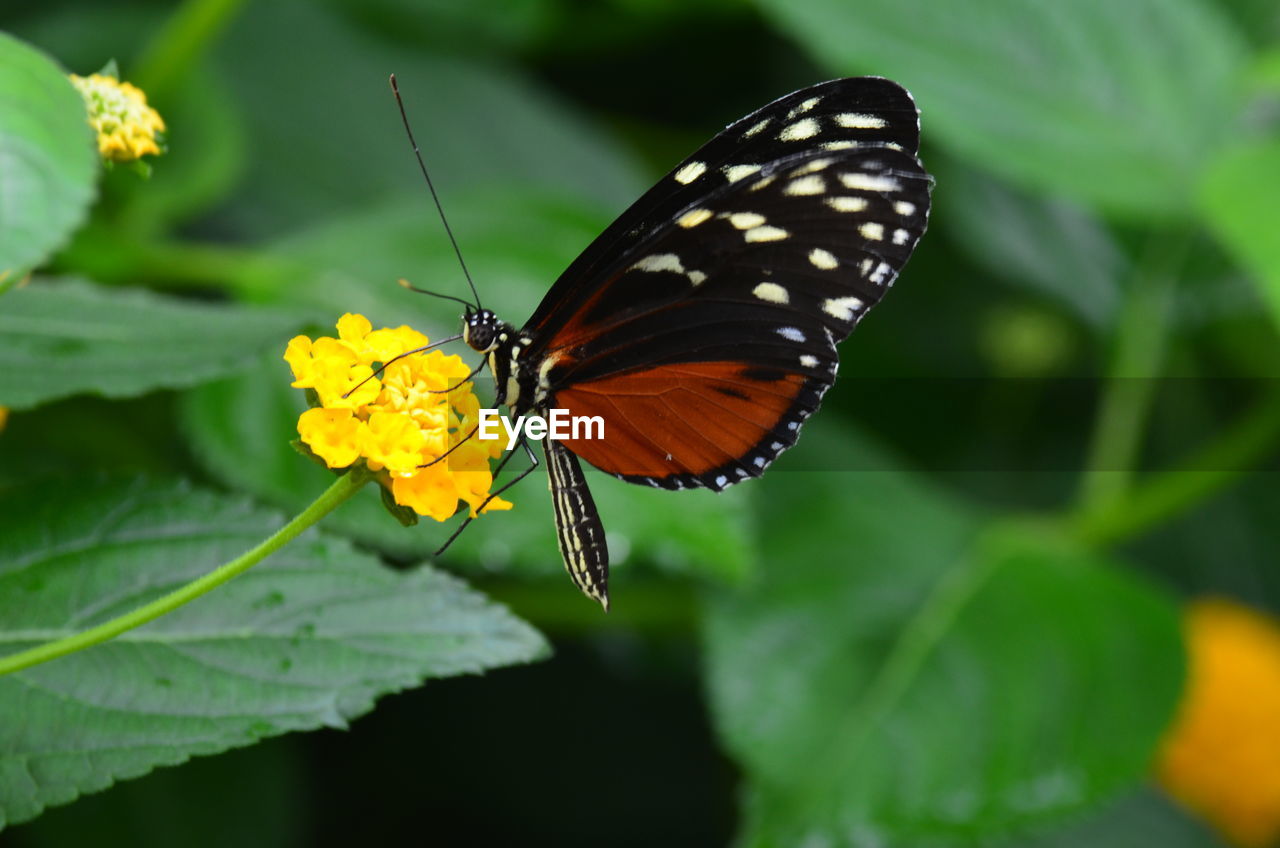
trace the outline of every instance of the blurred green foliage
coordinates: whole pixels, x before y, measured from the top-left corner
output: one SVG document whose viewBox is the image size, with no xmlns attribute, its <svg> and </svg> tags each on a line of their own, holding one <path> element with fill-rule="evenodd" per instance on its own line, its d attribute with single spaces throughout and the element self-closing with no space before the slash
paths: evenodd
<svg viewBox="0 0 1280 848">
<path fill-rule="evenodd" d="M 288 448 L 301 400 L 278 357 L 295 331 L 326 331 L 343 311 L 440 335 L 457 323 L 450 305 L 404 292 L 396 279 L 461 294 L 462 281 L 385 87 L 394 72 L 484 302 L 519 324 L 575 253 L 660 174 L 724 124 L 784 92 L 843 74 L 888 75 L 913 91 L 922 110 L 922 157 L 938 180 L 930 232 L 895 290 L 843 347 L 842 377 L 800 442 L 763 480 L 722 496 L 594 485 L 615 557 L 614 612 L 603 618 L 562 575 L 541 482 L 519 488 L 513 512 L 484 516 L 440 563 L 422 564 L 449 527 L 400 528 L 371 500 L 356 499 L 262 567 L 129 637 L 0 679 L 0 824 L 13 844 L 325 845 L 353 839 L 434 844 L 965 846 L 1216 845 L 1216 839 L 1146 784 L 1159 738 L 1174 713 L 1185 673 L 1178 622 L 1183 597 L 1223 592 L 1280 609 L 1280 500 L 1272 480 L 1280 440 L 1280 15 L 1262 0 L 17 1 L 0 10 L 0 638 L 7 654 L 112 617 L 254 545 L 326 486 L 326 476 Z M 166 118 L 169 150 L 149 178 L 92 168 L 92 142 L 61 72 L 89 73 L 114 58 Z M 227 752 L 57 806 L 195 755 Z M 345 724 L 389 698 L 347 732 L 279 735 Z M 471 681 L 441 678 L 546 658 Z"/>
</svg>

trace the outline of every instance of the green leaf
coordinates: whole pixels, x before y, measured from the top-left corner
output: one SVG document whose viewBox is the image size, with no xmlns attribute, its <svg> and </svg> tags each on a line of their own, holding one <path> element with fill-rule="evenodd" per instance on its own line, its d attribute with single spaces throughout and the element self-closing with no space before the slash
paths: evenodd
<svg viewBox="0 0 1280 848">
<path fill-rule="evenodd" d="M 396 574 L 344 543 L 311 532 L 220 589 L 156 621 L 95 647 L 0 679 L 0 825 L 32 819 L 43 809 L 150 771 L 289 731 L 342 726 L 372 708 L 375 698 L 431 679 L 531 661 L 545 655 L 547 645 L 531 628 L 455 579 L 428 568 Z M 0 503 L 0 642 L 12 652 L 98 624 L 174 589 L 260 542 L 280 525 L 279 518 L 240 500 L 211 495 L 171 481 L 81 480 L 49 483 L 9 492 Z"/>
<path fill-rule="evenodd" d="M 1277 236 L 1276 223 L 1280 218 L 1280 139 L 1274 138 L 1235 149 L 1217 159 L 1206 174 L 1201 193 L 1201 210 L 1207 225 L 1240 265 L 1254 276 L 1264 301 L 1268 305 L 1275 320 L 1280 321 L 1280 240 Z"/>
<path fill-rule="evenodd" d="M 1092 848 L 1132 848 L 1139 845 L 1163 848 L 1227 848 L 1227 844 L 1206 827 L 1156 791 L 1146 788 L 1104 808 L 1099 814 L 1080 821 L 1074 821 L 1049 833 L 1036 837 L 1022 837 L 1001 844 L 1000 848 L 1078 848 L 1083 845 Z"/>
<path fill-rule="evenodd" d="M 1183 677 L 1178 613 L 1170 599 L 1143 581 L 1091 555 L 1064 547 L 1045 529 L 993 524 L 900 471 L 776 474 L 765 478 L 761 524 L 763 575 L 747 589 L 711 597 L 706 633 L 712 712 L 725 743 L 749 775 L 752 786 L 745 845 L 940 846 L 1029 829 L 1112 798 L 1143 780 L 1160 733 L 1173 712 Z M 886 467 L 850 434 L 820 429 L 801 443 L 835 469 Z"/>
<path fill-rule="evenodd" d="M 1247 55 L 1242 40 L 1217 9 L 1196 0 L 1076 0 L 1070 3 L 1027 3 L 1022 0 L 986 0 L 948 5 L 922 0 L 759 0 L 764 9 L 817 58 L 839 73 L 873 73 L 892 77 L 912 90 L 923 112 L 923 138 L 942 143 L 965 160 L 1030 188 L 1050 190 L 1114 212 L 1136 216 L 1183 214 L 1191 205 L 1196 176 L 1215 147 L 1233 135 L 1237 102 L 1235 82 Z"/>
<path fill-rule="evenodd" d="M 355 18 L 391 41 L 410 42 L 436 52 L 468 52 L 492 55 L 495 49 L 507 53 L 535 48 L 537 41 L 547 35 L 560 12 L 559 3 L 552 0 L 493 0 L 481 6 L 467 0 L 439 0 L 428 5 L 410 0 L 336 0 L 336 4 L 349 17 Z"/>
<path fill-rule="evenodd" d="M 297 0 L 280 0 L 249 6 L 219 45 L 217 58 L 245 114 L 248 132 L 255 144 L 249 173 L 236 198 L 221 213 L 246 232 L 281 233 L 324 219 L 340 211 L 395 197 L 421 200 L 420 234 L 435 228 L 430 203 L 388 85 L 388 73 L 394 71 L 424 156 L 452 214 L 454 191 L 465 186 L 534 186 L 566 196 L 606 203 L 620 209 L 645 187 L 638 165 L 606 132 L 547 90 L 513 69 L 392 42 L 359 37 L 325 5 Z M 508 214 L 501 204 L 489 210 L 495 217 Z M 287 52 L 265 46 L 289 43 Z M 298 92 L 281 103 L 281 92 Z"/>
<path fill-rule="evenodd" d="M 267 246 L 272 258 L 293 270 L 254 294 L 264 299 L 300 303 L 330 312 L 334 319 L 348 311 L 366 315 L 376 325 L 396 326 L 406 322 L 433 336 L 457 332 L 462 309 L 458 304 L 406 291 L 395 283 L 403 277 L 420 287 L 463 298 L 471 296 L 455 254 L 427 197 L 379 205 L 338 217 Z M 608 216 L 595 206 L 513 186 L 502 192 L 479 190 L 456 195 L 450 198 L 449 217 L 455 232 L 459 234 L 468 265 L 486 304 L 501 305 L 502 316 L 518 325 L 532 312 L 552 283 L 608 222 Z"/>
<path fill-rule="evenodd" d="M 296 434 L 296 421 L 304 406 L 300 390 L 290 388 L 287 365 L 267 362 L 240 376 L 199 387 L 183 397 L 182 425 L 200 462 L 228 485 L 290 509 L 299 508 L 330 484 L 331 474 L 298 456 L 287 444 Z M 737 490 L 718 495 L 707 491 L 671 493 L 628 484 L 603 475 L 592 474 L 592 490 L 606 527 L 615 566 L 637 558 L 674 573 L 737 581 L 753 568 L 752 537 L 747 521 L 748 492 Z M 552 512 L 543 470 L 505 496 L 517 505 L 510 511 L 484 514 L 460 538 L 441 561 L 450 567 L 467 566 L 493 572 L 562 578 L 563 567 L 556 543 Z M 416 527 L 404 528 L 387 515 L 376 491 L 371 487 L 338 509 L 328 520 L 326 527 L 398 556 L 427 556 L 442 544 L 455 526 L 422 519 Z M 523 468 L 527 460 L 517 456 L 509 468 Z"/>
<path fill-rule="evenodd" d="M 113 397 L 133 396 L 156 389 L 189 386 L 245 368 L 254 363 L 264 349 L 282 349 L 290 333 L 304 323 L 295 313 L 184 301 L 139 290 L 106 289 L 83 281 L 44 279 L 6 295 L 0 323 L 0 405 L 23 409 L 51 399 L 88 392 Z"/>
<path fill-rule="evenodd" d="M 1034 195 L 1008 187 L 998 180 L 961 167 L 944 171 L 940 180 L 948 189 L 938 193 L 939 218 L 947 222 L 957 244 L 970 259 L 998 277 L 1048 296 L 1065 306 L 1098 331 L 1110 329 L 1118 306 L 1121 281 L 1129 274 L 1128 259 L 1105 226 L 1088 211 L 1071 202 Z"/>
<path fill-rule="evenodd" d="M 170 144 L 148 183 L 122 187 L 130 193 L 123 209 L 124 225 L 142 232 L 163 231 L 217 205 L 234 192 L 247 164 L 247 141 L 242 119 L 223 79 L 203 71 L 183 82 L 175 97 L 165 104 L 163 116 L 169 126 L 181 129 L 181 144 Z"/>
<path fill-rule="evenodd" d="M 44 54 L 0 31 L 0 175 L 0 271 L 16 272 L 40 265 L 63 243 L 84 219 L 95 192 L 98 158 L 93 133 L 87 122 L 84 101 L 58 66 Z"/>
</svg>

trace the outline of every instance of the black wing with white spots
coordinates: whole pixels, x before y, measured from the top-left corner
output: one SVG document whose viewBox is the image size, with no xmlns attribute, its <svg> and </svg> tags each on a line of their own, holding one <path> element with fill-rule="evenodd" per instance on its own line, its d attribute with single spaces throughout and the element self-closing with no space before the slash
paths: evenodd
<svg viewBox="0 0 1280 848">
<path fill-rule="evenodd" d="M 521 335 L 531 340 L 526 361 L 538 363 L 541 405 L 604 418 L 604 440 L 567 440 L 568 447 L 591 464 L 627 480 L 667 488 L 706 487 L 718 489 L 761 473 L 777 455 L 795 442 L 801 422 L 813 412 L 836 376 L 837 345 L 883 295 L 910 256 L 927 224 L 932 180 L 914 155 L 918 116 L 906 92 L 886 79 L 838 80 L 795 93 L 732 125 L 669 175 L 604 234 L 581 258 L 555 286 Z M 660 213 L 664 219 L 636 230 L 625 225 Z M 572 272 L 595 254 L 589 280 Z"/>
<path fill-rule="evenodd" d="M 525 326 L 527 330 L 553 335 L 561 321 L 569 319 L 573 306 L 606 279 L 620 256 L 630 253 L 637 243 L 676 219 L 679 212 L 727 185 L 738 182 L 783 159 L 805 152 L 819 151 L 835 153 L 856 147 L 885 147 L 915 156 L 919 146 L 919 114 L 911 95 L 898 84 L 878 76 L 832 80 L 789 94 L 734 122 L 673 169 L 626 210 L 567 267 Z"/>
</svg>

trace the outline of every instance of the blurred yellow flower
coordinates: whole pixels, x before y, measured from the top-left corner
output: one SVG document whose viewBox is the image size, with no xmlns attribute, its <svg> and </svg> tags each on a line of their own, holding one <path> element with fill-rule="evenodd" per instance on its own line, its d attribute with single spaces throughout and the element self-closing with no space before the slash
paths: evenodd
<svg viewBox="0 0 1280 848">
<path fill-rule="evenodd" d="M 314 390 L 317 405 L 301 414 L 297 427 L 301 440 L 331 468 L 346 468 L 361 460 L 391 492 L 396 503 L 442 522 L 454 514 L 461 500 L 469 505 L 472 517 L 489 494 L 493 481 L 489 460 L 501 454 L 502 440 L 459 442 L 475 427 L 480 404 L 469 381 L 446 393 L 471 373 L 460 357 L 434 351 L 413 354 L 390 363 L 397 355 L 427 345 L 428 337 L 408 327 L 374 330 L 364 316 L 346 313 L 337 323 L 338 338 L 297 336 L 289 342 L 283 358 L 290 364 L 295 378 L 292 386 Z M 511 502 L 494 497 L 484 511 L 511 509 Z M 445 460 L 429 465 L 452 447 L 456 449 Z M 376 366 L 390 362 L 378 376 L 373 376 Z"/>
<path fill-rule="evenodd" d="M 9 415 L 9 409 L 6 407 L 0 406 L 0 431 L 3 431 L 7 423 Z"/>
<path fill-rule="evenodd" d="M 1205 599 L 1190 604 L 1184 621 L 1189 653 L 1189 678 L 1178 717 L 1163 743 L 1156 768 L 1160 782 L 1173 797 L 1205 818 L 1234 843 L 1247 848 L 1262 848 L 1276 844 L 1280 835 L 1280 621 L 1227 599 Z"/>
<path fill-rule="evenodd" d="M 161 145 L 165 125 L 159 114 L 148 105 L 144 92 L 132 85 L 101 74 L 93 74 L 87 77 L 70 74 L 70 80 L 84 98 L 89 116 L 89 122 L 96 132 L 100 155 L 105 160 L 116 162 L 130 162 L 148 154 L 157 155 L 163 152 Z"/>
</svg>

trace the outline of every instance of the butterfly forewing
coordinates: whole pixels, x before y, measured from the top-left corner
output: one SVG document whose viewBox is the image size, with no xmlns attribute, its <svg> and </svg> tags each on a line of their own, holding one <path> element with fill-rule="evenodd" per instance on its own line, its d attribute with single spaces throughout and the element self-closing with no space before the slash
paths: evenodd
<svg viewBox="0 0 1280 848">
<path fill-rule="evenodd" d="M 564 271 L 527 324 L 525 330 L 548 337 L 556 333 L 560 322 L 569 319 L 575 305 L 607 279 L 618 258 L 654 232 L 676 220 L 679 212 L 729 185 L 740 183 L 776 162 L 806 151 L 838 152 L 857 146 L 889 147 L 914 156 L 918 148 L 919 127 L 918 112 L 909 93 L 896 83 L 877 76 L 832 80 L 785 96 L 728 126 L 676 167 L 626 210 Z"/>
<path fill-rule="evenodd" d="M 721 186 L 682 209 L 617 259 L 606 278 L 565 316 L 556 316 L 560 331 L 545 341 L 550 402 L 577 415 L 600 415 L 606 423 L 606 439 L 567 441 L 568 447 L 595 466 L 629 480 L 667 488 L 702 486 L 718 489 L 760 473 L 780 453 L 795 442 L 801 422 L 814 411 L 836 374 L 837 345 L 884 293 L 910 255 L 927 222 L 931 181 L 913 155 L 890 147 L 873 146 L 799 152 L 764 166 L 749 178 Z"/>
</svg>

